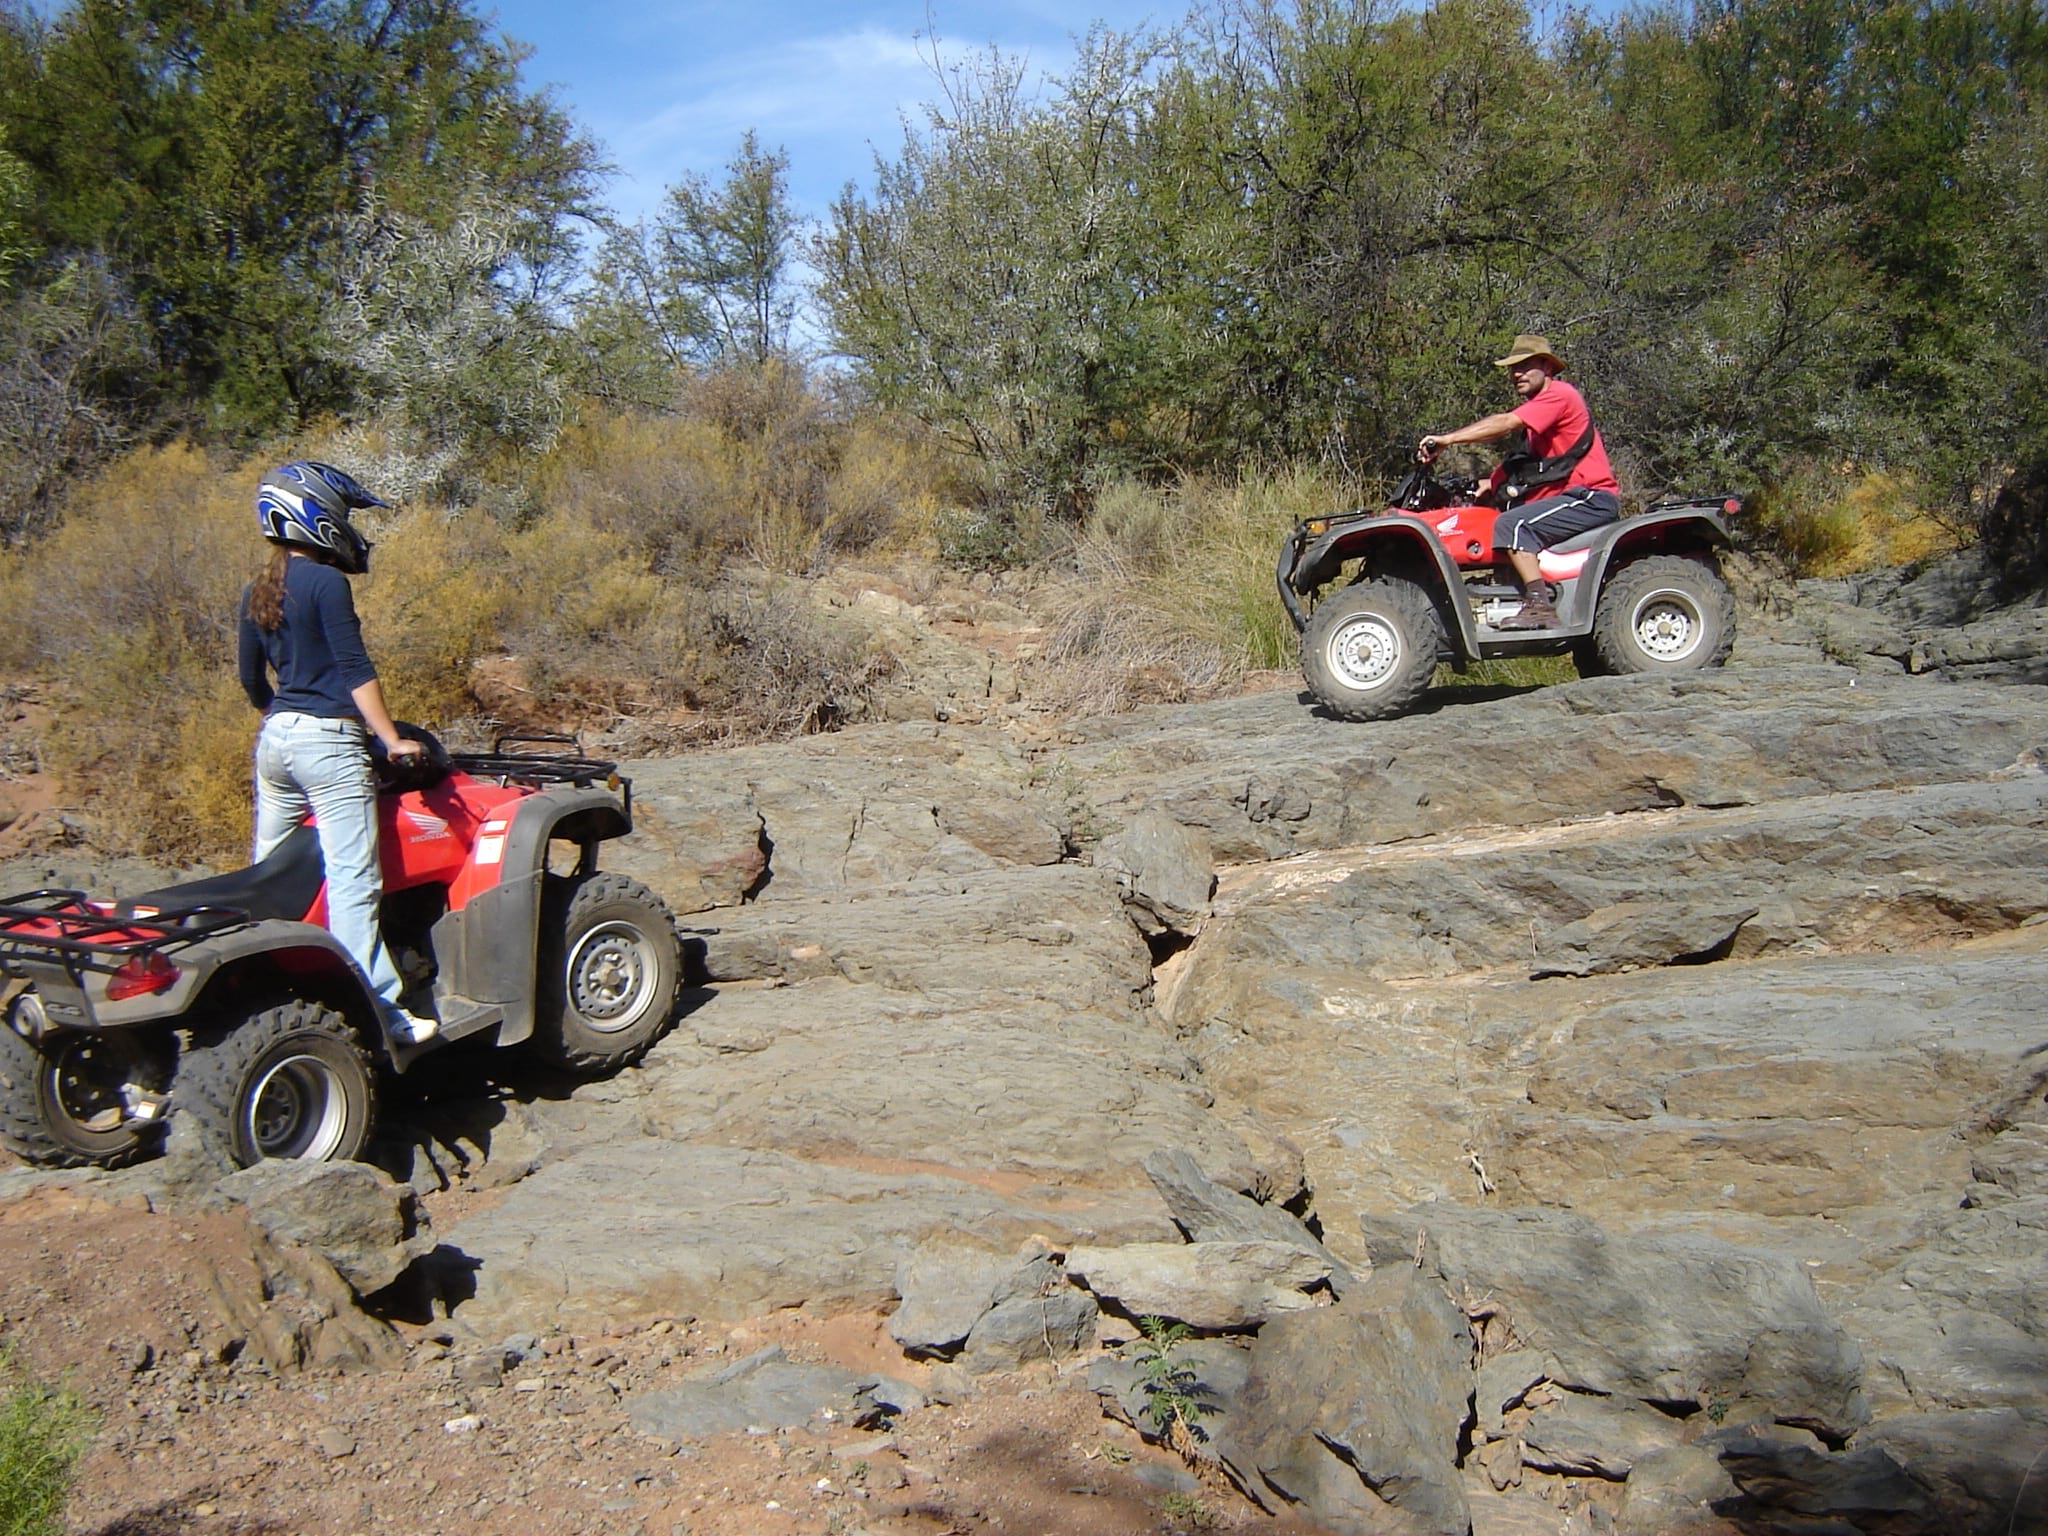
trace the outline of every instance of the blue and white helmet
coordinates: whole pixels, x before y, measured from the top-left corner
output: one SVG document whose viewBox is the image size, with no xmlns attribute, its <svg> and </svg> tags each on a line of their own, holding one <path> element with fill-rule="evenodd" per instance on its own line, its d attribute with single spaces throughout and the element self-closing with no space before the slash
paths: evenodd
<svg viewBox="0 0 2048 1536">
<path fill-rule="evenodd" d="M 255 502 L 264 537 L 278 543 L 300 546 L 323 554 L 342 571 L 355 575 L 367 570 L 371 545 L 351 524 L 352 513 L 360 508 L 389 506 L 345 472 L 319 461 L 292 461 L 262 477 Z"/>
</svg>

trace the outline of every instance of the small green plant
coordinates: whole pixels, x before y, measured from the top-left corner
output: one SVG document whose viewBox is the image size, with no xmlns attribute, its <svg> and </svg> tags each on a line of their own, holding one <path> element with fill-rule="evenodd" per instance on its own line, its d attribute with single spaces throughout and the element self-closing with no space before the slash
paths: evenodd
<svg viewBox="0 0 2048 1536">
<path fill-rule="evenodd" d="M 1203 1389 L 1196 1371 L 1178 1351 L 1191 1334 L 1187 1325 L 1150 1315 L 1138 1321 L 1144 1339 L 1137 1345 L 1137 1357 L 1142 1373 L 1141 1390 L 1146 1399 L 1146 1414 L 1163 1442 L 1190 1461 L 1198 1459 L 1200 1446 L 1208 1437 L 1198 1423 L 1206 1411 L 1197 1394 Z"/>
<path fill-rule="evenodd" d="M 1712 1423 L 1719 1425 L 1725 1422 L 1730 1408 L 1729 1403 L 1723 1400 L 1713 1400 L 1707 1404 L 1704 1411 L 1707 1417 Z"/>
<path fill-rule="evenodd" d="M 79 1398 L 68 1390 L 52 1389 L 27 1376 L 16 1366 L 11 1347 L 0 1346 L 0 1536 L 59 1536 L 61 1512 L 71 1486 L 73 1470 L 91 1435 L 91 1416 Z"/>
<path fill-rule="evenodd" d="M 1562 655 L 1507 658 L 1475 662 L 1462 674 L 1447 666 L 1441 667 L 1432 682 L 1438 687 L 1474 687 L 1529 688 L 1548 686 L 1573 680 L 1579 675 L 1570 658 Z"/>
<path fill-rule="evenodd" d="M 1163 1500 L 1162 1511 L 1178 1530 L 1206 1531 L 1218 1528 L 1221 1522 L 1218 1516 L 1199 1495 L 1184 1493 L 1169 1493 Z"/>
</svg>

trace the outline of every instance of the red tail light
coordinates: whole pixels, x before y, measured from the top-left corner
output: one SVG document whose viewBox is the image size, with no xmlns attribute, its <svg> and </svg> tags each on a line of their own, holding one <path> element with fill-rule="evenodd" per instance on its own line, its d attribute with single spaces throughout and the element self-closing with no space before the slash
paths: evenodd
<svg viewBox="0 0 2048 1536">
<path fill-rule="evenodd" d="M 181 971 L 160 953 L 152 950 L 131 958 L 114 973 L 109 982 L 107 996 L 111 1002 L 167 991 L 178 979 Z"/>
<path fill-rule="evenodd" d="M 1743 499 L 1738 497 L 1731 497 L 1724 500 L 1723 507 L 1725 515 L 1732 517 L 1740 513 L 1744 505 Z"/>
</svg>

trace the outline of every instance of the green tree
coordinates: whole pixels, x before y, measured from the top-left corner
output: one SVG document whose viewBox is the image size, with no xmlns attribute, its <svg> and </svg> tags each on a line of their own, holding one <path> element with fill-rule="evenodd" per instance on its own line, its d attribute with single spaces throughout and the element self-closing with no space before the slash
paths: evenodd
<svg viewBox="0 0 2048 1536">
<path fill-rule="evenodd" d="M 33 179 L 27 166 L 0 142 L 0 292 L 6 291 L 15 270 L 38 254 L 29 229 L 35 193 Z"/>
<path fill-rule="evenodd" d="M 692 173 L 670 190 L 654 233 L 663 285 L 677 314 L 693 315 L 698 349 L 711 361 L 760 365 L 787 354 L 796 303 L 789 273 L 799 234 L 799 223 L 788 200 L 786 152 L 762 152 L 754 131 L 746 132 L 721 187 L 714 190 L 704 177 Z"/>
<path fill-rule="evenodd" d="M 1564 297 L 1578 281 L 1586 234 L 1573 212 L 1585 178 L 1582 112 L 1535 41 L 1519 0 L 1449 0 L 1413 14 L 1367 0 L 1245 0 L 1204 17 L 1183 54 L 1175 94 L 1185 105 L 1171 159 L 1206 206 L 1205 224 L 1225 262 L 1211 282 L 1229 293 L 1228 363 L 1213 387 L 1257 412 L 1239 428 L 1276 452 L 1328 456 L 1360 469 L 1398 454 L 1424 424 L 1473 413 L 1492 381 L 1474 366 L 1509 331 L 1547 324 L 1560 331 L 1577 311 Z"/>
<path fill-rule="evenodd" d="M 1007 490 L 1055 510 L 1070 508 L 1138 420 L 1132 368 L 1149 290 L 1137 153 L 1150 51 L 1138 42 L 1099 29 L 1086 39 L 1076 68 L 1041 105 L 1026 96 L 1022 62 L 991 52 L 942 76 L 944 102 L 927 108 L 922 126 L 908 126 L 901 156 L 877 161 L 875 193 L 865 198 L 848 186 L 812 256 L 835 348 L 851 358 L 872 395 L 937 427 L 959 448 L 993 465 Z"/>
<path fill-rule="evenodd" d="M 673 403 L 680 383 L 697 367 L 766 367 L 794 361 L 790 347 L 798 296 L 793 274 L 802 226 L 788 199 L 786 154 L 765 152 L 751 130 L 744 137 L 719 187 L 693 172 L 670 189 L 652 226 L 611 224 L 593 263 L 589 282 L 574 300 L 584 389 L 611 402 L 660 408 Z"/>
<path fill-rule="evenodd" d="M 524 212 L 500 194 L 480 188 L 471 190 L 440 218 L 432 221 L 373 203 L 347 221 L 334 276 L 334 292 L 324 314 L 324 355 L 354 376 L 410 429 L 420 447 L 468 456 L 501 444 L 541 453 L 552 444 L 565 419 L 567 378 L 562 332 L 550 308 L 519 283 Z"/>
<path fill-rule="evenodd" d="M 232 435 L 263 432 L 348 403 L 357 380 L 334 368 L 315 344 L 320 314 L 354 216 L 374 193 L 380 206 L 424 221 L 446 221 L 464 189 L 479 183 L 521 210 L 520 255 L 537 292 L 570 251 L 569 217 L 588 208 L 598 166 L 595 153 L 548 102 L 519 88 L 516 53 L 494 39 L 467 4 L 376 0 L 75 0 L 46 22 L 18 3 L 0 18 L 0 126 L 38 182 L 36 238 L 52 250 L 98 251 L 130 280 L 182 391 L 205 406 L 209 426 Z"/>
</svg>

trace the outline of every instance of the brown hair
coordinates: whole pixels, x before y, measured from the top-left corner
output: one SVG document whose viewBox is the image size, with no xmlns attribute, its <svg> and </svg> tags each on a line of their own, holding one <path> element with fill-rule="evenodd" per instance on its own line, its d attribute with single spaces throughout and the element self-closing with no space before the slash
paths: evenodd
<svg viewBox="0 0 2048 1536">
<path fill-rule="evenodd" d="M 267 632 L 276 632 L 282 625 L 286 573 L 291 557 L 291 551 L 281 543 L 273 546 L 265 567 L 250 587 L 247 611 L 259 628 Z"/>
</svg>

